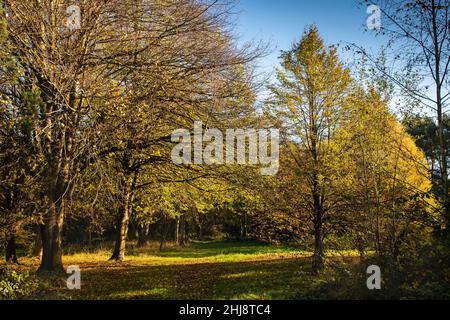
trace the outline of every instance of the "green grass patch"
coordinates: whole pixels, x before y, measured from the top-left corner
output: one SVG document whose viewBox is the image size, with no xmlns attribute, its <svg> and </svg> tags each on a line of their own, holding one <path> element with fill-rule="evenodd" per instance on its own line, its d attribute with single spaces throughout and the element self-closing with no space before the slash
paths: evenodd
<svg viewBox="0 0 450 320">
<path fill-rule="evenodd" d="M 49 286 L 31 298 L 44 299 L 192 299 L 200 300 L 205 299 L 299 299 L 326 298 L 328 286 L 334 279 L 332 270 L 327 270 L 319 277 L 310 276 L 311 253 L 291 246 L 276 246 L 255 242 L 194 242 L 189 247 L 179 248 L 169 244 L 166 250 L 159 252 L 157 243 L 152 243 L 144 248 L 135 248 L 131 243 L 125 262 L 117 263 L 108 261 L 110 251 L 104 248 L 95 250 L 90 249 L 79 252 L 71 250 L 63 258 L 64 266 L 77 265 L 81 268 L 82 290 L 69 290 L 64 286 L 64 282 L 53 279 L 44 279 Z M 22 258 L 20 266 L 15 267 L 24 271 L 35 271 L 40 260 L 34 258 Z M 334 262 L 344 258 L 353 259 L 354 252 L 332 252 L 328 254 Z"/>
</svg>

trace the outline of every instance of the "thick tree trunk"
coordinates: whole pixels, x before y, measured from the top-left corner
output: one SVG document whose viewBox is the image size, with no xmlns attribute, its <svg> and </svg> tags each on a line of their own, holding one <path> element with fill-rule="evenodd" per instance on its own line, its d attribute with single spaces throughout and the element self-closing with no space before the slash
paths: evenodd
<svg viewBox="0 0 450 320">
<path fill-rule="evenodd" d="M 126 243 L 128 231 L 129 219 L 129 199 L 124 201 L 125 202 L 120 213 L 119 224 L 117 230 L 117 237 L 115 243 L 115 247 L 112 255 L 110 259 L 111 260 L 119 261 L 123 261 L 125 257 L 126 247 Z M 126 198 L 130 198 L 130 195 L 127 195 Z"/>
<path fill-rule="evenodd" d="M 64 272 L 62 261 L 62 233 L 65 215 L 65 208 L 67 196 L 70 192 L 70 177 L 71 167 L 73 164 L 72 151 L 72 132 L 66 127 L 58 124 L 63 124 L 62 118 L 57 120 L 50 116 L 45 115 L 45 124 L 50 130 L 43 136 L 45 148 L 44 152 L 46 163 L 44 175 L 46 178 L 45 184 L 47 189 L 48 207 L 43 220 L 43 223 L 40 228 L 42 243 L 42 255 L 41 262 L 38 272 Z M 60 109 L 61 98 L 57 92 L 56 88 L 43 75 L 36 73 L 38 87 L 41 89 L 41 96 L 43 101 L 47 106 L 48 113 L 54 113 Z M 73 107 L 72 98 L 69 107 Z"/>
<path fill-rule="evenodd" d="M 62 194 L 57 201 L 51 201 L 49 211 L 44 219 L 44 223 L 41 227 L 42 249 L 42 255 L 41 264 L 37 272 L 64 272 L 62 261 L 62 250 L 61 246 L 62 240 L 62 231 L 64 219 L 64 201 Z"/>
<path fill-rule="evenodd" d="M 44 222 L 41 226 L 42 252 L 41 264 L 37 272 L 47 272 L 64 273 L 62 258 L 62 234 L 65 216 L 66 200 L 71 191 L 70 180 L 70 171 L 69 158 L 64 158 L 59 155 L 55 157 L 55 150 L 49 150 L 47 161 L 49 162 L 46 174 L 48 178 L 46 182 L 47 186 L 47 194 L 49 203 L 47 212 L 44 217 Z M 66 152 L 70 154 L 71 146 L 71 139 L 66 136 Z M 49 146 L 53 143 L 49 138 Z"/>
<path fill-rule="evenodd" d="M 18 262 L 18 260 L 16 251 L 16 247 L 15 234 L 13 233 L 11 233 L 7 235 L 7 243 L 6 247 L 5 256 L 6 262 L 14 263 L 17 264 Z"/>
</svg>

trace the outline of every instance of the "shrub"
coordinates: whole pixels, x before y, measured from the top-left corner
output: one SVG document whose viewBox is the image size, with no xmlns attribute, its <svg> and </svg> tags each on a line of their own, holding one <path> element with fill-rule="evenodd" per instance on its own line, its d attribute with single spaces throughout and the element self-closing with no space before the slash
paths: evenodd
<svg viewBox="0 0 450 320">
<path fill-rule="evenodd" d="M 33 277 L 27 272 L 20 272 L 4 267 L 0 269 L 0 299 L 16 299 L 25 298 L 31 296 L 38 289 L 39 283 L 37 279 Z"/>
</svg>

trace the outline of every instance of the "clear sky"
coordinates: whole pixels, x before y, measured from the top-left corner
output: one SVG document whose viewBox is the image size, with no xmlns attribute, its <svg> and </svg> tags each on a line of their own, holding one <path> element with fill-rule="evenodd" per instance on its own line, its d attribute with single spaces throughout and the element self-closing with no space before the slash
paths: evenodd
<svg viewBox="0 0 450 320">
<path fill-rule="evenodd" d="M 366 12 L 367 8 L 358 6 L 358 0 L 241 0 L 236 9 L 239 13 L 236 22 L 236 30 L 242 41 L 252 40 L 262 40 L 269 43 L 271 48 L 271 54 L 261 61 L 261 66 L 265 72 L 271 72 L 274 66 L 278 65 L 278 58 L 281 50 L 288 50 L 294 42 L 300 39 L 306 26 L 313 24 L 317 25 L 322 36 L 327 44 L 335 44 L 349 42 L 364 46 L 368 50 L 376 53 L 384 40 L 375 36 L 375 31 L 365 31 L 366 20 L 370 16 Z M 347 55 L 343 58 L 348 59 Z"/>
</svg>

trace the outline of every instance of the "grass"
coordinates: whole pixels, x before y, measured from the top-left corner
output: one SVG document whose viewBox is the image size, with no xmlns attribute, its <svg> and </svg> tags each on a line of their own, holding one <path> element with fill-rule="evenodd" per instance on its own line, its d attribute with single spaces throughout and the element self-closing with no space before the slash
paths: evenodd
<svg viewBox="0 0 450 320">
<path fill-rule="evenodd" d="M 330 284 L 335 280 L 336 269 L 326 271 L 319 277 L 310 276 L 311 253 L 287 246 L 272 246 L 255 242 L 196 242 L 185 248 L 170 246 L 163 252 L 158 252 L 156 243 L 152 243 L 148 247 L 139 249 L 130 247 L 125 262 L 117 263 L 108 261 L 110 251 L 105 249 L 88 252 L 75 252 L 71 250 L 63 258 L 64 266 L 77 265 L 82 269 L 82 290 L 69 290 L 64 287 L 59 279 L 46 278 L 47 283 L 34 298 L 43 299 L 192 299 L 198 300 L 209 299 L 317 299 L 334 297 Z M 344 261 L 349 262 L 354 260 L 355 252 L 329 252 L 330 261 L 337 263 Z M 35 258 L 21 258 L 19 268 L 34 271 L 40 262 Z"/>
</svg>

